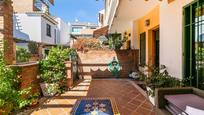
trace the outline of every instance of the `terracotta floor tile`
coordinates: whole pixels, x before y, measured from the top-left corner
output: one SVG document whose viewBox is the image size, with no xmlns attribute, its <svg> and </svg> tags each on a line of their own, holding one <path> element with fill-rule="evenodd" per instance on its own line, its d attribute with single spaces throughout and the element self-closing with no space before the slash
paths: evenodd
<svg viewBox="0 0 204 115">
<path fill-rule="evenodd" d="M 153 109 L 153 106 L 150 102 L 146 101 L 147 102 L 143 103 L 141 107 L 151 110 Z"/>
<path fill-rule="evenodd" d="M 149 114 L 152 115 L 156 115 L 155 111 L 153 111 Z"/>
<path fill-rule="evenodd" d="M 152 112 L 151 111 L 146 109 L 142 107 L 138 107 L 140 108 L 137 108 L 136 112 L 140 113 L 142 115 L 148 115 Z"/>
<path fill-rule="evenodd" d="M 138 104 L 128 103 L 124 106 L 127 106 L 125 107 L 131 110 L 135 110 L 140 106 Z"/>
<path fill-rule="evenodd" d="M 121 115 L 146 115 L 151 114 L 151 115 L 155 114 L 153 107 L 150 103 L 132 84 L 132 83 L 125 79 L 124 80 L 112 79 L 101 79 L 99 80 L 86 80 L 80 83 L 69 91 L 66 92 L 60 96 L 58 96 L 51 98 L 41 106 L 42 110 L 35 111 L 31 114 L 34 115 L 42 115 L 46 114 L 53 115 L 70 115 L 70 111 L 71 112 L 73 107 L 78 99 L 86 97 L 111 97 L 115 99 L 119 110 L 121 113 Z"/>
<path fill-rule="evenodd" d="M 38 110 L 33 112 L 32 115 L 49 115 L 47 111 L 44 109 L 40 110 Z"/>
</svg>

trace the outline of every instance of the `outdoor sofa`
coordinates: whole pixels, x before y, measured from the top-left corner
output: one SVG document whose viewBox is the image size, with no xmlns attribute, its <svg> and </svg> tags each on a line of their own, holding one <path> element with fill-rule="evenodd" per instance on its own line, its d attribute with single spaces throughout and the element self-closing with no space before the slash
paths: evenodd
<svg viewBox="0 0 204 115">
<path fill-rule="evenodd" d="M 204 91 L 201 90 L 196 88 L 190 87 L 186 87 L 182 88 L 159 88 L 155 90 L 155 97 L 156 111 L 156 115 L 172 115 L 172 111 L 170 112 L 169 107 L 171 108 L 172 104 L 175 105 L 176 105 L 176 109 L 180 111 L 182 107 L 181 108 L 178 106 L 185 106 L 185 108 L 189 107 L 193 107 L 200 108 L 197 110 L 200 112 L 197 112 L 196 108 L 194 112 L 194 108 L 192 109 L 193 108 L 187 109 L 191 111 L 192 111 L 198 115 L 199 115 L 199 113 L 203 114 L 204 111 L 199 111 L 200 110 L 204 110 Z M 180 115 L 189 115 L 184 112 Z"/>
</svg>

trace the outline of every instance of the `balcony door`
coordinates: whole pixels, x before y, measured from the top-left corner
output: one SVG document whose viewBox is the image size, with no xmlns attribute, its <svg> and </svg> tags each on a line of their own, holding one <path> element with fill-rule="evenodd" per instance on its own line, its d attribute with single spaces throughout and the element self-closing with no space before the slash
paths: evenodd
<svg viewBox="0 0 204 115">
<path fill-rule="evenodd" d="M 184 8 L 184 51 L 183 55 L 184 59 L 184 77 L 190 77 L 190 75 L 193 79 L 191 81 L 192 85 L 197 87 L 201 89 L 204 89 L 204 1 L 202 0 L 196 0 L 189 5 L 185 7 Z"/>
<path fill-rule="evenodd" d="M 160 63 L 159 59 L 160 61 L 160 42 L 159 33 L 160 33 L 159 29 L 157 29 L 153 31 L 153 37 L 154 35 L 153 39 L 154 49 L 153 47 L 154 51 L 153 50 L 154 54 L 154 59 L 153 57 L 154 61 L 155 62 L 153 62 L 155 67 L 158 67 L 159 69 Z"/>
</svg>

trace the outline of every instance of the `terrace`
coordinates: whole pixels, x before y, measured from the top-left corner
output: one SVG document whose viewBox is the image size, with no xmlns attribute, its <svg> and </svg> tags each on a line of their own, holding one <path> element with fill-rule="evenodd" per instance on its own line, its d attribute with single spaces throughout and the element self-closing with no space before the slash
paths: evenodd
<svg viewBox="0 0 204 115">
<path fill-rule="evenodd" d="M 41 105 L 40 104 L 39 108 L 31 113 L 33 115 L 41 115 L 39 114 L 48 115 L 57 115 L 55 114 L 65 115 L 70 114 L 73 110 L 74 105 L 76 104 L 77 100 L 85 98 L 111 98 L 115 100 L 117 107 L 116 109 L 118 109 L 121 115 L 137 115 L 141 114 L 150 115 L 155 115 L 154 107 L 153 106 L 145 96 L 138 90 L 138 86 L 135 86 L 136 84 L 130 80 L 126 79 L 102 79 L 98 80 L 93 79 L 95 80 L 84 80 L 77 84 L 75 87 L 61 95 L 50 98 L 45 102 Z"/>
<path fill-rule="evenodd" d="M 0 33 L 3 37 L 0 43 L 0 47 L 3 52 L 0 52 L 0 114 L 11 114 L 52 115 L 134 115 L 176 115 L 180 114 L 185 115 L 204 115 L 204 109 L 204 73 L 204 33 L 203 29 L 204 25 L 204 0 L 160 0 L 156 1 L 140 0 L 136 1 L 132 0 L 105 0 L 106 9 L 100 15 L 101 28 L 93 32 L 97 38 L 81 39 L 76 38 L 71 49 L 64 46 L 49 45 L 45 48 L 42 43 L 31 41 L 14 40 L 11 31 L 13 27 L 6 27 L 12 24 L 13 11 L 10 2 L 0 1 L 1 9 L 0 8 L 1 16 L 2 30 Z M 43 11 L 49 13 L 49 4 L 53 4 L 54 0 L 35 0 L 37 10 Z M 29 48 L 16 47 L 17 42 L 25 42 Z M 47 35 L 51 37 L 51 26 L 46 25 Z M 139 6 L 144 6 L 140 12 L 131 12 L 138 10 Z M 169 17 L 175 17 L 175 20 L 170 20 Z M 46 49 L 43 56 L 42 48 Z M 8 42 L 9 46 L 4 43 Z"/>
</svg>

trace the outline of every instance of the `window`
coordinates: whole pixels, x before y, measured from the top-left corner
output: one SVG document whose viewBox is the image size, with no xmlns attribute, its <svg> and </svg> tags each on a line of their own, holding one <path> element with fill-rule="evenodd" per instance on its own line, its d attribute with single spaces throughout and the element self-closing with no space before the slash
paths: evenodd
<svg viewBox="0 0 204 115">
<path fill-rule="evenodd" d="M 46 30 L 47 36 L 51 37 L 51 25 L 47 24 Z"/>
<path fill-rule="evenodd" d="M 83 29 L 80 27 L 73 27 L 72 30 L 72 32 L 77 32 L 78 33 Z"/>
<path fill-rule="evenodd" d="M 54 42 L 56 45 L 57 41 L 57 32 L 55 28 L 54 30 Z"/>
<path fill-rule="evenodd" d="M 142 33 L 141 35 L 140 33 L 140 63 L 142 66 L 146 65 L 146 33 Z"/>
<path fill-rule="evenodd" d="M 91 27 L 91 29 L 96 29 L 96 27 Z"/>
</svg>

